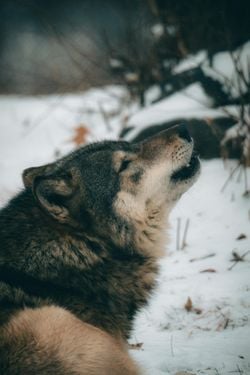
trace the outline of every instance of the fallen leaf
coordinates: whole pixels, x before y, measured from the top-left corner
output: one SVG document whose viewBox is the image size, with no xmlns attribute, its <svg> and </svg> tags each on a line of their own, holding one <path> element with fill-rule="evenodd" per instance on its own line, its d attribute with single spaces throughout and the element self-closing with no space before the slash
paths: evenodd
<svg viewBox="0 0 250 375">
<path fill-rule="evenodd" d="M 243 233 L 239 235 L 236 239 L 237 240 L 247 239 L 246 238 L 248 237 Z"/>
<path fill-rule="evenodd" d="M 142 349 L 143 344 L 141 341 L 140 343 L 130 344 L 129 345 L 129 349 L 138 350 Z"/>
<path fill-rule="evenodd" d="M 189 296 L 184 306 L 185 309 L 189 312 L 192 310 L 193 306 L 193 305 L 192 301 L 190 297 Z"/>
<path fill-rule="evenodd" d="M 74 129 L 75 136 L 70 140 L 77 146 L 79 146 L 85 143 L 86 143 L 86 138 L 89 133 L 89 129 L 82 125 L 79 125 L 78 127 Z"/>
</svg>

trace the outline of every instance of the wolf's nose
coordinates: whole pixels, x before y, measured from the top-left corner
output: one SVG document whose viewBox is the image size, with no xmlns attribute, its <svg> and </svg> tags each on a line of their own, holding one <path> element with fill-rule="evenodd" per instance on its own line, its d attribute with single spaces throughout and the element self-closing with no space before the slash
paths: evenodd
<svg viewBox="0 0 250 375">
<path fill-rule="evenodd" d="M 179 137 L 184 139 L 189 142 L 193 141 L 192 140 L 192 139 L 185 124 L 181 124 L 178 128 L 178 133 Z"/>
</svg>

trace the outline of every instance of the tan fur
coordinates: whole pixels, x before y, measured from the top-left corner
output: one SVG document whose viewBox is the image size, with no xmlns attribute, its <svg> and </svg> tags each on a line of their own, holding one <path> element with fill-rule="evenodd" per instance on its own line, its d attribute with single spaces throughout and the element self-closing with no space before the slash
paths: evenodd
<svg viewBox="0 0 250 375">
<path fill-rule="evenodd" d="M 128 355 L 125 345 L 115 339 L 105 332 L 95 327 L 81 321 L 72 314 L 64 309 L 54 306 L 34 309 L 26 309 L 15 316 L 1 332 L 2 340 L 8 342 L 9 338 L 11 343 L 15 342 L 16 349 L 21 344 L 24 352 L 28 352 L 32 362 L 30 350 L 30 338 L 32 337 L 36 347 L 36 361 L 42 360 L 46 360 L 47 353 L 52 353 L 57 361 L 59 361 L 65 374 L 72 373 L 82 375 L 138 375 L 139 371 Z M 26 373 L 21 371 L 20 375 L 24 375 Z M 23 357 L 18 359 L 23 362 Z"/>
<path fill-rule="evenodd" d="M 166 163 L 165 161 L 154 166 L 150 166 L 139 184 L 135 185 L 130 181 L 129 176 L 124 176 L 123 182 L 121 185 L 121 190 L 118 194 L 115 204 L 115 208 L 118 213 L 129 221 L 133 220 L 136 231 L 136 235 L 135 239 L 137 247 L 143 251 L 156 257 L 164 255 L 163 246 L 166 239 L 166 224 L 167 216 L 170 210 L 166 203 L 166 194 L 160 194 L 163 190 L 164 180 L 162 177 L 166 169 Z M 155 181 L 159 181 L 156 185 Z"/>
<path fill-rule="evenodd" d="M 165 252 L 165 246 L 167 238 L 167 222 L 169 214 L 176 202 L 187 188 L 186 184 L 173 187 L 171 185 L 170 179 L 172 172 L 183 166 L 190 161 L 193 149 L 193 142 L 188 143 L 174 134 L 167 141 L 162 137 L 154 137 L 151 141 L 141 145 L 139 155 L 126 155 L 126 159 L 133 161 L 131 168 L 124 172 L 121 180 L 120 191 L 117 195 L 114 205 L 115 211 L 126 220 L 133 223 L 135 229 L 135 236 L 134 240 L 137 248 L 148 255 L 157 258 L 162 257 Z M 118 169 L 125 155 L 120 152 L 114 153 L 114 161 Z M 142 176 L 139 181 L 133 181 L 133 176 L 139 171 Z M 193 184 L 192 180 L 189 184 Z"/>
</svg>

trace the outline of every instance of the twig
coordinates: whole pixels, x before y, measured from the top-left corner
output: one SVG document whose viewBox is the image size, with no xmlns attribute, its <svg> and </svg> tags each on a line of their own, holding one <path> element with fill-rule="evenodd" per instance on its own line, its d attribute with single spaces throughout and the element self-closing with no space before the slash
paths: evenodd
<svg viewBox="0 0 250 375">
<path fill-rule="evenodd" d="M 209 70 L 215 73 L 218 76 L 215 78 L 221 77 L 223 79 L 224 83 L 225 84 L 226 84 L 228 89 L 232 89 L 233 87 L 233 83 L 231 79 L 227 77 L 224 73 L 217 69 L 215 69 L 217 68 L 213 66 L 211 67 L 205 67 Z"/>
<path fill-rule="evenodd" d="M 249 251 L 247 251 L 242 255 L 240 256 L 238 253 L 234 252 L 233 253 L 234 259 L 232 260 L 239 261 L 244 261 L 244 257 L 249 253 L 250 253 L 250 249 Z"/>
<path fill-rule="evenodd" d="M 238 114 L 234 115 L 231 110 L 231 113 L 230 110 L 228 110 L 225 106 L 221 108 L 222 111 L 227 115 L 228 115 L 229 118 L 237 122 L 239 119 L 239 118 Z"/>
<path fill-rule="evenodd" d="M 234 169 L 233 169 L 223 185 L 221 189 L 221 193 L 223 192 L 231 179 L 240 166 L 242 164 L 239 162 Z"/>
<path fill-rule="evenodd" d="M 248 184 L 247 173 L 247 169 L 244 165 L 243 169 L 244 173 L 244 179 L 245 193 L 249 192 L 248 191 Z"/>
<path fill-rule="evenodd" d="M 244 84 L 247 89 L 249 87 L 249 83 L 245 74 L 244 73 L 243 68 L 240 63 L 240 59 L 242 51 L 241 50 L 238 54 L 238 56 L 233 54 L 233 52 L 230 52 L 231 58 L 234 64 L 235 69 L 237 74 L 238 80 L 239 78 L 238 87 L 241 92 L 239 93 L 243 94 L 240 82 L 240 78 Z"/>
<path fill-rule="evenodd" d="M 177 218 L 177 235 L 176 242 L 177 240 L 176 245 L 176 249 L 179 250 L 180 248 L 180 238 L 181 222 L 181 218 Z"/>
<path fill-rule="evenodd" d="M 108 131 L 111 131 L 112 129 L 109 122 L 108 116 L 103 107 L 101 103 L 102 102 L 98 102 L 99 109 L 104 121 L 104 125 L 105 124 Z"/>
<path fill-rule="evenodd" d="M 245 256 L 249 253 L 250 253 L 250 249 L 249 251 L 247 251 L 242 255 L 240 256 L 237 252 L 233 251 L 233 256 L 234 258 L 235 259 L 231 260 L 235 262 L 232 264 L 233 265 L 229 267 L 228 270 L 232 270 L 236 265 L 237 263 L 238 265 L 238 262 L 244 261 Z"/>
<path fill-rule="evenodd" d="M 240 167 L 239 172 L 237 179 L 237 182 L 240 183 L 242 175 L 242 173 L 243 169 L 241 168 Z"/>
<path fill-rule="evenodd" d="M 228 270 L 231 270 L 235 267 L 238 262 L 237 260 L 236 262 L 232 264 L 233 265 L 229 267 Z"/>
<path fill-rule="evenodd" d="M 186 240 L 189 227 L 190 221 L 189 217 L 186 222 L 183 236 L 181 249 L 184 249 L 186 246 L 187 245 Z"/>
<path fill-rule="evenodd" d="M 216 253 L 212 253 L 201 257 L 195 258 L 193 258 L 189 261 L 192 262 L 202 260 L 212 257 L 216 256 Z"/>
</svg>

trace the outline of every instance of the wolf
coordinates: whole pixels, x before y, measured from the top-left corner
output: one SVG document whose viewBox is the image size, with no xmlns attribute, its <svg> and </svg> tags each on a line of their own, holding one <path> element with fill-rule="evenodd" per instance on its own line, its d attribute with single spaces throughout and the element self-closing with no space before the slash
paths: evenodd
<svg viewBox="0 0 250 375">
<path fill-rule="evenodd" d="M 179 125 L 136 144 L 120 141 L 106 141 L 94 143 L 81 148 L 53 163 L 24 170 L 23 175 L 24 189 L 0 211 L 0 373 L 6 375 L 43 375 L 47 374 L 68 375 L 123 375 L 137 375 L 141 371 L 128 354 L 126 341 L 129 337 L 135 315 L 146 304 L 156 285 L 159 258 L 163 256 L 166 243 L 168 216 L 174 205 L 196 180 L 199 174 L 200 162 L 194 150 L 193 142 L 185 126 Z"/>
</svg>

